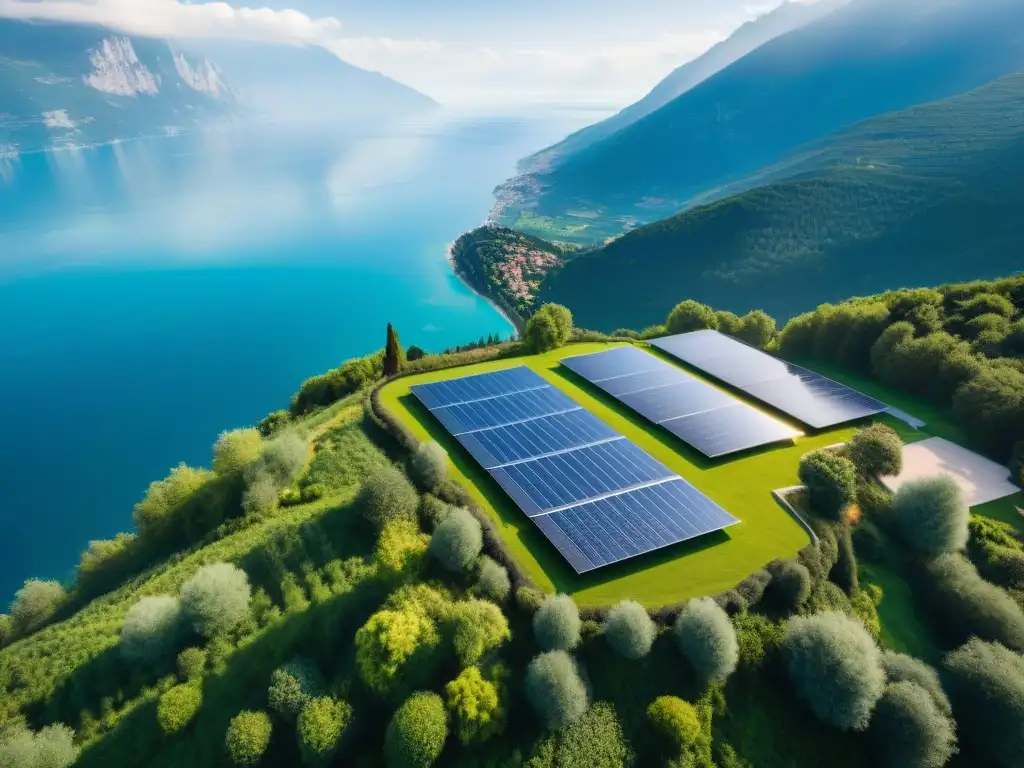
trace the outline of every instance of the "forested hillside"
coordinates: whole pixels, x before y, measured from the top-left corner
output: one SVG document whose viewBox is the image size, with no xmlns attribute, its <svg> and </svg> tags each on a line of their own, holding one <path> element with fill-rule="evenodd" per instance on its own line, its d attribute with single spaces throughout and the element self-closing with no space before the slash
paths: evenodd
<svg viewBox="0 0 1024 768">
<path fill-rule="evenodd" d="M 566 304 L 584 326 L 607 330 L 648 325 L 663 318 L 681 293 L 736 312 L 759 308 L 785 318 L 824 302 L 898 287 L 996 275 L 1020 267 L 1024 225 L 1020 212 L 1024 196 L 1019 180 L 1024 172 L 1024 74 L 1008 76 L 965 95 L 869 120 L 799 152 L 788 161 L 743 184 L 755 188 L 641 228 L 572 261 L 545 278 L 537 300 Z"/>
</svg>

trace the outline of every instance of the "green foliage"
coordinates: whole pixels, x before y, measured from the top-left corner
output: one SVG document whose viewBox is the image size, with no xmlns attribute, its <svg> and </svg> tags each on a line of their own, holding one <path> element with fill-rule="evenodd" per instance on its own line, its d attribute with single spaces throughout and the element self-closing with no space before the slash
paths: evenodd
<svg viewBox="0 0 1024 768">
<path fill-rule="evenodd" d="M 395 713 L 387 729 L 384 751 L 388 768 L 430 768 L 441 754 L 448 734 L 444 704 L 439 695 L 428 692 L 420 692 L 413 695 L 403 703 Z"/>
<path fill-rule="evenodd" d="M 806 486 L 811 506 L 822 515 L 834 520 L 843 521 L 846 508 L 856 500 L 856 470 L 854 464 L 848 459 L 828 450 L 817 450 L 802 456 L 799 467 L 799 479 Z"/>
<path fill-rule="evenodd" d="M 765 662 L 779 651 L 785 638 L 786 627 L 781 623 L 777 623 L 760 614 L 742 614 L 733 619 L 739 656 L 739 662 L 743 668 L 753 670 L 759 669 Z"/>
<path fill-rule="evenodd" d="M 938 674 L 934 669 L 923 662 L 911 656 L 893 651 L 885 650 L 882 654 L 882 661 L 888 683 L 910 682 L 926 691 L 930 696 L 938 709 L 943 714 L 949 716 L 952 711 L 949 701 L 942 687 Z"/>
<path fill-rule="evenodd" d="M 393 376 L 399 372 L 405 362 L 405 355 L 399 340 L 397 332 L 390 323 L 387 324 L 386 341 L 382 370 L 384 377 Z"/>
<path fill-rule="evenodd" d="M 75 575 L 75 587 L 76 597 L 91 596 L 111 590 L 124 581 L 129 574 L 141 569 L 144 565 L 144 553 L 139 545 L 138 535 L 132 533 L 118 533 L 113 540 L 94 540 L 89 542 L 88 548 L 82 555 Z"/>
<path fill-rule="evenodd" d="M 327 406 L 347 396 L 380 379 L 382 374 L 384 355 L 384 350 L 361 358 L 350 359 L 337 368 L 306 380 L 297 394 L 293 396 L 290 410 L 293 417 L 308 413 L 319 407 Z"/>
<path fill-rule="evenodd" d="M 875 640 L 879 639 L 881 632 L 881 623 L 877 608 L 884 596 L 883 590 L 873 583 L 857 589 L 851 597 L 852 616 L 860 621 Z"/>
<path fill-rule="evenodd" d="M 693 300 L 685 300 L 674 307 L 667 317 L 665 327 L 669 334 L 678 334 L 707 329 L 717 330 L 719 326 L 719 320 L 715 313 L 710 307 Z"/>
<path fill-rule="evenodd" d="M 248 710 L 239 713 L 230 722 L 226 732 L 225 744 L 228 755 L 233 764 L 241 766 L 253 766 L 258 764 L 269 746 L 272 730 L 272 721 L 266 712 Z"/>
<path fill-rule="evenodd" d="M 451 512 L 454 507 L 442 501 L 432 494 L 426 493 L 421 498 L 419 508 L 419 517 L 428 530 L 434 530 Z"/>
<path fill-rule="evenodd" d="M 690 703 L 673 696 L 660 696 L 647 707 L 647 716 L 653 727 L 669 741 L 675 749 L 679 751 L 700 739 L 702 734 L 702 726 L 697 711 Z"/>
<path fill-rule="evenodd" d="M 245 480 L 246 486 L 242 498 L 242 507 L 246 515 L 258 515 L 270 512 L 277 506 L 279 499 L 286 506 L 295 503 L 294 499 L 281 493 L 278 484 L 268 473 L 255 469 L 255 465 L 249 468 L 256 471 L 247 472 Z"/>
<path fill-rule="evenodd" d="M 546 598 L 537 609 L 533 619 L 534 633 L 539 647 L 545 651 L 559 650 L 568 651 L 576 647 L 580 639 L 580 621 L 579 610 L 569 595 L 557 595 Z"/>
<path fill-rule="evenodd" d="M 547 598 L 544 594 L 535 588 L 526 586 L 522 586 L 516 589 L 515 599 L 517 606 L 525 612 L 532 615 L 536 613 Z"/>
<path fill-rule="evenodd" d="M 308 703 L 323 693 L 325 685 L 322 675 L 314 663 L 308 659 L 297 657 L 272 672 L 267 697 L 268 704 L 271 710 L 287 720 L 295 719 Z"/>
<path fill-rule="evenodd" d="M 189 682 L 198 680 L 202 677 L 206 667 L 207 655 L 205 651 L 199 648 L 192 647 L 185 649 L 178 654 L 177 659 L 177 667 L 179 675 L 183 682 Z"/>
<path fill-rule="evenodd" d="M 897 475 L 901 474 L 903 463 L 902 452 L 903 448 L 902 441 L 893 429 L 883 424 L 874 424 L 856 432 L 846 448 L 847 454 L 861 473 L 868 476 Z"/>
<path fill-rule="evenodd" d="M 286 410 L 278 410 L 265 417 L 255 426 L 263 437 L 270 437 L 289 425 L 291 421 L 291 414 Z"/>
<path fill-rule="evenodd" d="M 474 587 L 475 592 L 485 598 L 498 603 L 504 602 L 508 597 L 511 590 L 511 583 L 507 570 L 488 556 L 484 555 L 478 559 L 478 572 L 477 581 Z"/>
<path fill-rule="evenodd" d="M 981 755 L 1002 768 L 1016 768 L 1024 763 L 1024 730 L 1020 726 L 1024 721 L 1024 657 L 996 643 L 987 643 L 974 637 L 964 646 L 948 654 L 943 661 L 943 679 L 959 729 L 961 739 L 969 744 Z"/>
<path fill-rule="evenodd" d="M 430 541 L 429 552 L 446 569 L 453 572 L 465 571 L 475 562 L 479 555 L 483 544 L 482 528 L 478 520 L 467 509 L 455 508 L 437 527 Z"/>
<path fill-rule="evenodd" d="M 718 323 L 718 330 L 723 333 L 732 336 L 737 336 L 743 327 L 741 318 L 731 312 L 722 310 L 718 310 L 714 313 Z M 772 320 L 772 326 L 774 329 L 774 320 Z"/>
<path fill-rule="evenodd" d="M 539 744 L 533 757 L 525 763 L 525 768 L 626 768 L 633 763 L 633 755 L 612 705 L 606 702 L 599 702 L 582 714 L 580 718 Z"/>
<path fill-rule="evenodd" d="M 589 703 L 586 688 L 580 677 L 575 661 L 569 654 L 561 649 L 540 654 L 531 661 L 527 669 L 524 683 L 526 696 L 530 704 L 549 728 L 560 728 L 577 721 L 586 712 Z"/>
<path fill-rule="evenodd" d="M 978 444 L 997 457 L 1008 457 L 1018 436 L 1024 433 L 1024 372 L 1010 366 L 1000 366 L 990 363 L 975 375 L 966 379 L 953 398 L 954 413 Z"/>
<path fill-rule="evenodd" d="M 572 313 L 563 306 L 556 304 L 545 304 L 531 317 L 526 326 L 524 339 L 530 348 L 537 353 L 548 351 L 563 346 L 569 339 L 572 333 L 573 325 Z"/>
<path fill-rule="evenodd" d="M 12 642 L 15 636 L 15 628 L 13 619 L 7 614 L 0 614 L 0 649 L 4 648 Z"/>
<path fill-rule="evenodd" d="M 144 596 L 127 612 L 121 632 L 119 645 L 122 656 L 128 661 L 152 664 L 157 664 L 171 657 L 175 652 L 183 634 L 183 618 L 180 603 L 176 597 L 164 596 Z"/>
<path fill-rule="evenodd" d="M 325 485 L 318 483 L 311 483 L 311 484 L 303 486 L 300 492 L 300 498 L 303 503 L 309 503 L 321 499 L 327 493 L 327 489 Z"/>
<path fill-rule="evenodd" d="M 165 535 L 171 523 L 172 516 L 201 489 L 214 478 L 214 473 L 203 469 L 194 469 L 182 463 L 173 469 L 167 478 L 151 483 L 144 498 L 135 505 L 133 517 L 139 535 L 145 539 L 155 539 Z"/>
<path fill-rule="evenodd" d="M 877 704 L 871 722 L 869 734 L 879 763 L 888 768 L 943 768 L 955 750 L 956 740 L 954 726 L 950 719 L 938 710 L 933 700 L 925 690 L 911 682 L 897 682 L 887 686 Z"/>
<path fill-rule="evenodd" d="M 454 647 L 461 664 L 467 666 L 476 663 L 487 651 L 496 647 L 512 637 L 506 618 L 495 604 L 484 600 L 471 599 L 457 602 L 451 606 L 448 616 L 453 628 L 452 638 Z"/>
<path fill-rule="evenodd" d="M 632 660 L 640 659 L 648 655 L 656 635 L 656 628 L 645 608 L 637 602 L 627 600 L 619 603 L 609 610 L 604 626 L 603 633 L 612 648 L 625 658 Z"/>
<path fill-rule="evenodd" d="M 448 457 L 443 448 L 436 442 L 430 441 L 418 445 L 412 457 L 411 466 L 413 476 L 422 489 L 426 491 L 434 490 L 446 478 Z"/>
<path fill-rule="evenodd" d="M 796 561 L 785 561 L 778 564 L 772 571 L 772 580 L 766 590 L 766 598 L 779 609 L 787 613 L 796 612 L 800 606 L 810 595 L 812 582 L 811 574 L 806 566 Z"/>
<path fill-rule="evenodd" d="M 28 579 L 16 593 L 9 609 L 9 614 L 14 626 L 19 634 L 26 634 L 37 629 L 49 621 L 53 615 L 66 599 L 66 594 L 59 582 Z"/>
<path fill-rule="evenodd" d="M 741 319 L 735 331 L 729 334 L 759 349 L 764 349 L 777 336 L 776 321 L 764 312 L 760 310 L 753 310 Z M 715 312 L 716 317 L 721 321 L 721 313 Z M 731 332 L 720 327 L 723 332 L 729 333 Z"/>
<path fill-rule="evenodd" d="M 947 475 L 908 482 L 898 489 L 893 501 L 891 518 L 904 542 L 922 554 L 932 556 L 962 550 L 968 539 L 969 510 L 957 483 Z"/>
<path fill-rule="evenodd" d="M 830 580 L 842 589 L 847 595 L 851 597 L 858 593 L 859 586 L 857 564 L 854 552 L 850 529 L 846 526 L 841 526 L 835 533 L 837 549 L 837 556 L 836 561 L 829 573 Z"/>
<path fill-rule="evenodd" d="M 59 723 L 44 727 L 35 733 L 22 726 L 17 726 L 4 732 L 0 730 L 0 765 L 4 768 L 69 768 L 77 761 L 80 751 L 74 744 L 74 730 Z"/>
<path fill-rule="evenodd" d="M 403 473 L 393 466 L 388 465 L 377 468 L 365 478 L 357 502 L 364 517 L 381 529 L 388 520 L 396 519 L 414 520 L 419 498 L 415 489 Z"/>
<path fill-rule="evenodd" d="M 455 732 L 461 743 L 465 745 L 482 742 L 503 731 L 506 720 L 506 712 L 502 701 L 505 694 L 501 679 L 505 672 L 499 669 L 493 676 L 498 679 L 492 681 L 484 678 L 479 668 L 472 666 L 463 670 L 456 679 L 448 683 L 445 687 L 446 706 L 453 719 Z"/>
<path fill-rule="evenodd" d="M 678 646 L 703 686 L 726 680 L 737 667 L 740 652 L 736 632 L 725 611 L 712 600 L 705 598 L 689 601 L 677 618 L 673 629 Z"/>
<path fill-rule="evenodd" d="M 416 345 L 411 345 L 407 351 L 406 357 L 408 362 L 414 362 L 421 359 L 426 356 L 426 352 L 420 347 Z"/>
<path fill-rule="evenodd" d="M 867 727 L 873 709 L 882 692 L 885 681 L 880 652 L 874 641 L 860 623 L 837 613 L 823 613 L 807 617 L 800 616 L 790 619 L 783 648 L 789 678 L 797 693 L 820 719 L 842 730 L 862 730 Z"/>
<path fill-rule="evenodd" d="M 345 731 L 352 719 L 352 706 L 347 702 L 325 696 L 309 700 L 303 707 L 297 719 L 297 733 L 301 755 L 305 763 L 310 766 L 317 766 L 329 764 L 340 747 Z"/>
<path fill-rule="evenodd" d="M 1015 310 L 1013 303 L 1005 296 L 994 293 L 980 293 L 968 300 L 959 302 L 959 314 L 965 321 L 993 314 L 1006 319 L 1013 317 Z"/>
<path fill-rule="evenodd" d="M 287 432 L 265 444 L 257 462 L 253 467 L 257 473 L 268 475 L 279 489 L 291 484 L 308 463 L 309 451 L 306 441 L 293 432 Z"/>
<path fill-rule="evenodd" d="M 262 448 L 262 436 L 259 430 L 255 428 L 249 428 L 222 432 L 218 438 L 213 448 L 213 471 L 221 476 L 240 471 L 259 458 Z"/>
<path fill-rule="evenodd" d="M 202 705 L 202 690 L 197 684 L 178 684 L 161 695 L 157 709 L 157 721 L 164 733 L 169 735 L 177 733 L 186 727 L 195 717 Z"/>
<path fill-rule="evenodd" d="M 429 537 L 421 533 L 416 523 L 407 519 L 394 519 L 385 523 L 379 536 L 375 552 L 375 561 L 387 572 L 393 574 L 407 574 L 413 572 L 419 565 L 430 541 Z"/>
<path fill-rule="evenodd" d="M 213 563 L 202 567 L 181 587 L 181 604 L 183 613 L 195 631 L 204 636 L 209 637 L 231 630 L 249 616 L 250 588 L 248 578 L 244 571 L 228 563 Z"/>
<path fill-rule="evenodd" d="M 420 647 L 434 645 L 438 640 L 436 625 L 420 606 L 410 605 L 398 610 L 385 609 L 374 614 L 356 633 L 356 660 L 362 679 L 367 686 L 378 693 L 384 693 L 390 690 L 406 662 Z"/>
</svg>

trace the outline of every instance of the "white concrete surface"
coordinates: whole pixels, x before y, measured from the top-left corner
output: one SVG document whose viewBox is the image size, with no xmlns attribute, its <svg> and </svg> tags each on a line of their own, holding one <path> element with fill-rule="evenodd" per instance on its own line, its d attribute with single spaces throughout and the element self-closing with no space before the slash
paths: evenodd
<svg viewBox="0 0 1024 768">
<path fill-rule="evenodd" d="M 957 482 L 971 507 L 1011 495 L 1020 490 L 1009 479 L 1009 472 L 1007 468 L 956 444 L 934 436 L 923 441 L 904 446 L 903 454 L 904 464 L 903 472 L 898 476 L 881 477 L 882 482 L 894 492 L 907 481 L 944 474 L 949 475 Z"/>
</svg>

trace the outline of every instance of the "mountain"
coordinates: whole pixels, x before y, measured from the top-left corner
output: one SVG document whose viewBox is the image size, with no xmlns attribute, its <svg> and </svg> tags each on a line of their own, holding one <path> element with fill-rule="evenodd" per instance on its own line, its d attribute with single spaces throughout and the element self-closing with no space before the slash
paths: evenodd
<svg viewBox="0 0 1024 768">
<path fill-rule="evenodd" d="M 647 222 L 678 211 L 697 195 L 780 160 L 797 147 L 870 117 L 961 93 L 1024 66 L 1024 3 L 1014 0 L 855 0 L 820 20 L 772 40 L 652 114 L 572 156 L 550 171 L 515 180 L 499 197 L 502 223 L 515 219 L 523 209 L 544 220 L 549 230 L 603 222 L 605 227 L 592 226 L 591 242 L 629 227 L 632 221 Z M 576 241 L 585 240 L 587 231 L 576 235 Z"/>
<path fill-rule="evenodd" d="M 0 20 L 0 155 L 59 146 L 92 144 L 139 136 L 164 134 L 232 114 L 238 107 L 238 97 L 225 74 L 209 60 L 188 55 L 166 41 L 130 36 L 99 27 Z"/>
<path fill-rule="evenodd" d="M 581 326 L 609 331 L 619 327 L 639 328 L 662 321 L 675 303 L 685 296 L 739 313 L 759 307 L 783 319 L 824 302 L 901 287 L 979 278 L 1019 270 L 1024 239 L 1024 108 L 1024 73 L 1016 73 L 956 97 L 873 118 L 803 148 L 781 163 L 737 184 L 738 193 L 638 229 L 571 260 L 543 278 L 535 303 L 556 302 L 569 306 Z"/>
<path fill-rule="evenodd" d="M 813 3 L 787 1 L 777 8 L 739 27 L 730 37 L 714 46 L 701 56 L 677 68 L 655 86 L 645 97 L 605 120 L 577 131 L 560 142 L 520 161 L 521 172 L 541 171 L 558 164 L 571 154 L 578 152 L 652 113 L 705 80 L 772 39 L 813 22 L 838 8 L 845 0 L 820 0 Z"/>
</svg>

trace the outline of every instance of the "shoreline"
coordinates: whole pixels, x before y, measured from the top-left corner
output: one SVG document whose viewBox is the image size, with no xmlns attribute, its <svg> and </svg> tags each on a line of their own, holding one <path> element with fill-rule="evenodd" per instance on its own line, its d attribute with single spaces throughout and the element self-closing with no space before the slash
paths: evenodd
<svg viewBox="0 0 1024 768">
<path fill-rule="evenodd" d="M 516 336 L 522 336 L 522 329 L 513 315 L 492 298 L 484 294 L 467 280 L 456 266 L 454 258 L 454 247 L 457 240 L 451 242 L 446 249 L 445 255 L 452 272 L 460 282 L 476 296 L 484 301 L 494 309 L 511 327 Z M 482 226 L 486 226 L 491 222 L 487 221 Z"/>
</svg>

